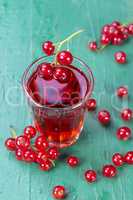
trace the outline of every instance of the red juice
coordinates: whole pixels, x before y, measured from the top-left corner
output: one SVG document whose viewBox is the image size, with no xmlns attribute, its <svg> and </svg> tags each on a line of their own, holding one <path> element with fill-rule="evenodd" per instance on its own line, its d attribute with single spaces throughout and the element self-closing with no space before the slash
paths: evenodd
<svg viewBox="0 0 133 200">
<path fill-rule="evenodd" d="M 78 138 L 80 134 L 83 127 L 86 107 L 85 102 L 81 103 L 85 98 L 87 94 L 90 89 L 90 83 L 88 79 L 84 73 L 79 69 L 73 66 L 54 66 L 53 69 L 57 67 L 62 67 L 67 69 L 70 73 L 69 81 L 66 83 L 61 83 L 57 80 L 53 78 L 50 80 L 46 80 L 38 75 L 38 71 L 37 69 L 32 73 L 28 79 L 26 86 L 27 91 L 29 95 L 33 100 L 36 104 L 31 105 L 35 125 L 38 131 L 46 136 L 51 146 L 56 146 L 61 148 L 66 147 L 74 143 Z"/>
</svg>

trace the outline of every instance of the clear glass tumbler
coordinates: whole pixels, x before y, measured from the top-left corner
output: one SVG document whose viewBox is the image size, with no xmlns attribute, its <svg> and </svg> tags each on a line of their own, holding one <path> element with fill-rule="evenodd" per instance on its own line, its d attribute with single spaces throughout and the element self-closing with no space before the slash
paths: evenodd
<svg viewBox="0 0 133 200">
<path fill-rule="evenodd" d="M 23 75 L 22 79 L 22 83 L 24 91 L 28 101 L 28 104 L 32 112 L 33 120 L 34 124 L 36 128 L 40 134 L 44 134 L 46 136 L 50 146 L 55 146 L 61 148 L 69 146 L 75 143 L 79 137 L 84 125 L 85 115 L 87 110 L 86 106 L 86 102 L 90 97 L 92 93 L 94 84 L 94 81 L 92 73 L 90 69 L 85 62 L 84 62 L 78 58 L 75 57 L 73 62 L 73 66 L 75 66 L 78 70 L 84 74 L 89 84 L 89 87 L 86 94 L 83 99 L 82 99 L 77 103 L 61 108 L 51 107 L 44 105 L 41 104 L 35 101 L 29 93 L 27 87 L 27 82 L 31 76 L 37 68 L 37 66 L 43 62 L 50 62 L 53 60 L 53 56 L 49 56 L 51 57 L 42 57 L 33 62 L 26 70 Z M 84 85 L 81 85 L 82 89 L 84 89 Z"/>
</svg>

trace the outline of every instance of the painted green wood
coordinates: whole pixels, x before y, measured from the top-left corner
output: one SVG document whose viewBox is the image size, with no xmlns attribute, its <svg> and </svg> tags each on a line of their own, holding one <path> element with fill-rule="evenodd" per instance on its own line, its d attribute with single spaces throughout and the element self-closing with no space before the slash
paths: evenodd
<svg viewBox="0 0 133 200">
<path fill-rule="evenodd" d="M 118 150 L 122 153 L 133 149 L 133 140 L 124 143 L 117 140 L 115 134 L 117 127 L 124 124 L 119 118 L 119 111 L 124 105 L 128 105 L 133 109 L 133 95 L 132 91 L 133 81 L 132 75 L 133 71 L 133 54 L 132 50 L 133 44 L 133 40 L 120 47 L 112 47 L 108 48 L 100 54 L 95 54 L 87 51 L 86 47 L 88 39 L 98 39 L 101 26 L 115 19 L 125 22 L 133 20 L 133 1 L 129 0 L 92 0 L 28 0 L 18 1 L 0 0 L 0 89 L 1 93 L 0 98 L 0 175 L 0 200 L 51 200 L 51 190 L 55 184 L 64 184 L 70 192 L 68 196 L 67 200 L 132 200 L 133 170 L 133 166 L 125 166 L 119 170 L 119 174 L 116 178 L 109 180 L 101 177 L 99 172 L 98 182 L 90 185 L 85 182 L 83 178 L 83 171 L 88 168 L 93 168 L 100 172 L 102 165 L 111 162 L 111 155 Z M 77 144 L 64 151 L 77 155 L 81 158 L 81 165 L 75 169 L 68 168 L 64 162 L 58 163 L 54 170 L 48 173 L 40 172 L 35 165 L 29 165 L 16 161 L 14 157 L 4 149 L 3 141 L 9 136 L 9 125 L 14 125 L 19 133 L 21 133 L 25 125 L 31 121 L 22 93 L 20 81 L 23 72 L 28 64 L 34 59 L 43 54 L 39 48 L 42 41 L 48 39 L 56 41 L 81 28 L 86 28 L 87 32 L 77 39 L 70 43 L 70 47 L 75 55 L 80 57 L 88 63 L 94 73 L 95 81 L 95 88 L 93 96 L 97 98 L 98 104 L 98 109 L 102 108 L 106 108 L 111 111 L 113 120 L 110 127 L 106 128 L 102 127 L 96 120 L 96 115 L 97 111 L 91 114 L 88 114 L 83 133 Z M 128 85 L 131 96 L 129 100 L 123 103 L 114 96 L 115 89 L 121 84 Z M 121 66 L 115 63 L 113 59 L 113 55 L 116 50 L 125 50 L 128 55 L 128 64 Z M 133 122 L 127 123 L 133 129 Z"/>
</svg>

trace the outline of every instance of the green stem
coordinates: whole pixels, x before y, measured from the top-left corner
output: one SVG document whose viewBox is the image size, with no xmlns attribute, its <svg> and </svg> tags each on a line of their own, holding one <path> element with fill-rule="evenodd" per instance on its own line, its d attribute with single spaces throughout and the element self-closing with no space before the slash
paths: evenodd
<svg viewBox="0 0 133 200">
<path fill-rule="evenodd" d="M 86 30 L 82 29 L 80 30 L 76 32 L 75 32 L 69 36 L 64 40 L 60 42 L 59 46 L 61 46 L 66 42 L 70 41 L 72 38 L 85 31 Z"/>
<path fill-rule="evenodd" d="M 132 24 L 133 22 L 133 21 L 128 22 L 121 25 L 123 26 L 127 26 L 128 24 Z"/>
<path fill-rule="evenodd" d="M 53 160 L 49 159 L 51 162 L 53 166 L 54 168 L 55 166 L 55 162 Z"/>
<path fill-rule="evenodd" d="M 60 45 L 57 46 L 56 53 L 54 63 L 56 63 L 56 57 L 59 51 L 63 44 L 69 41 L 74 37 L 85 31 L 86 30 L 82 29 L 80 30 L 76 32 L 75 32 L 69 36 L 65 39 L 60 42 L 56 43 Z"/>
<path fill-rule="evenodd" d="M 97 52 L 101 52 L 102 50 L 108 46 L 109 45 L 102 45 L 98 50 Z"/>
<path fill-rule="evenodd" d="M 11 126 L 9 127 L 12 137 L 14 138 L 18 137 L 17 136 L 15 129 Z"/>
</svg>

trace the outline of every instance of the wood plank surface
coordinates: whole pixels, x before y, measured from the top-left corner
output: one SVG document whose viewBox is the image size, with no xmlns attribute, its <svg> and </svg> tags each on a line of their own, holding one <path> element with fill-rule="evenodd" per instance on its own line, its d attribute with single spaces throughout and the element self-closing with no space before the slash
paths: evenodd
<svg viewBox="0 0 133 200">
<path fill-rule="evenodd" d="M 114 152 L 119 152 L 124 153 L 128 150 L 133 150 L 133 139 L 126 142 L 121 142 L 116 139 L 115 133 L 117 128 L 122 125 L 127 125 L 133 129 L 133 120 L 129 123 L 124 123 L 119 117 L 119 112 L 122 107 L 127 105 L 133 108 L 133 39 L 122 46 L 116 47 L 110 47 L 99 54 L 94 54 L 87 50 L 87 41 L 99 38 L 100 30 L 105 23 L 110 23 L 114 20 L 119 20 L 123 22 L 133 21 L 133 0 L 69 0 L 25 0 L 21 1 L 13 0 L 0 0 L 0 200 L 52 200 L 51 191 L 54 185 L 59 184 L 64 184 L 69 191 L 68 200 L 133 200 L 133 194 L 132 190 L 133 184 L 133 166 L 125 166 L 119 169 L 119 174 L 116 178 L 109 180 L 101 177 L 100 171 L 104 163 L 111 163 L 111 157 Z M 32 60 L 42 55 L 40 47 L 42 41 L 47 40 L 57 41 L 76 31 L 81 28 L 84 28 L 88 31 L 68 44 L 74 55 L 83 59 L 92 69 L 95 79 L 95 87 L 93 95 L 97 100 L 98 106 L 96 112 L 87 115 L 87 118 L 83 132 L 77 144 L 64 151 L 77 155 L 81 158 L 81 165 L 75 169 L 70 169 L 64 162 L 58 163 L 54 170 L 47 173 L 42 172 L 37 169 L 36 165 L 29 165 L 15 160 L 14 156 L 7 152 L 4 147 L 4 141 L 9 135 L 9 126 L 14 125 L 19 134 L 25 125 L 31 122 L 31 118 L 26 106 L 20 82 L 23 71 Z M 101 108 L 109 109 L 112 115 L 112 122 L 110 127 L 106 128 L 102 127 L 97 121 L 96 117 L 97 113 Z M 99 173 L 97 182 L 93 184 L 87 184 L 84 180 L 83 173 L 86 168 L 95 168 Z M 122 102 L 114 95 L 116 88 L 121 85 L 128 85 L 130 96 L 129 100 Z M 128 63 L 125 65 L 119 65 L 114 62 L 113 54 L 118 50 L 124 50 L 128 56 Z"/>
</svg>

